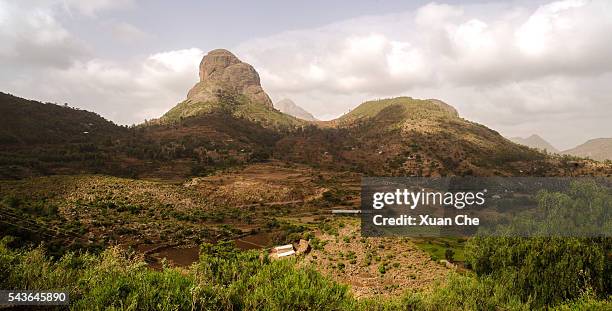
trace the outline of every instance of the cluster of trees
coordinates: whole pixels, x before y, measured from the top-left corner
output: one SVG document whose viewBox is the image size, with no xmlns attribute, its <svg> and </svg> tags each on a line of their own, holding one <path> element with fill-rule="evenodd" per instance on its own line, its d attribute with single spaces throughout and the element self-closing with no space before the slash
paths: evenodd
<svg viewBox="0 0 612 311">
<path fill-rule="evenodd" d="M 541 191 L 537 197 L 538 205 L 536 214 L 518 215 L 509 224 L 500 226 L 497 232 L 500 237 L 479 237 L 469 240 L 466 251 L 466 257 L 474 272 L 480 277 L 489 279 L 513 292 L 522 302 L 529 302 L 536 306 L 547 306 L 578 298 L 586 292 L 601 298 L 609 297 L 612 293 L 612 239 L 610 235 L 612 228 L 610 213 L 612 209 L 612 193 L 610 189 L 591 180 L 572 183 L 566 192 L 555 192 Z M 529 238 L 523 237 L 527 233 L 534 237 Z"/>
</svg>

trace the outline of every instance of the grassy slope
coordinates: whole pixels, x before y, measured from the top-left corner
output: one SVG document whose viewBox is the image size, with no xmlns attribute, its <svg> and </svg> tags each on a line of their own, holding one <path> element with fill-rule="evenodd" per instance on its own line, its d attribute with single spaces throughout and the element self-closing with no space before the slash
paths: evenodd
<svg viewBox="0 0 612 311">
<path fill-rule="evenodd" d="M 338 127 L 318 127 L 313 123 L 296 119 L 267 106 L 251 102 L 242 95 L 220 94 L 218 102 L 202 103 L 183 102 L 172 109 L 161 119 L 133 129 L 119 127 L 90 112 L 24 100 L 4 94 L 1 114 L 0 137 L 9 148 L 0 153 L 0 177 L 17 178 L 34 175 L 82 173 L 102 173 L 124 176 L 139 176 L 169 178 L 180 178 L 252 161 L 264 160 L 271 157 L 323 166 L 330 169 L 351 170 L 382 175 L 481 174 L 517 174 L 521 171 L 529 173 L 552 175 L 560 173 L 554 170 L 556 164 L 546 163 L 545 155 L 509 142 L 496 132 L 478 124 L 459 118 L 453 108 L 435 100 L 419 100 L 406 97 L 366 102 L 346 115 L 333 122 Z"/>
<path fill-rule="evenodd" d="M 178 104 L 170 110 L 159 119 L 163 123 L 173 123 L 178 122 L 185 118 L 216 112 L 221 112 L 256 122 L 266 127 L 285 129 L 289 129 L 299 125 L 306 124 L 306 121 L 301 120 L 259 103 L 250 101 L 246 96 L 237 94 L 224 93 L 219 95 L 218 101 L 198 102 L 187 100 Z"/>
<path fill-rule="evenodd" d="M 94 113 L 62 106 L 31 101 L 0 93 L 0 178 L 10 179 L 53 174 L 101 173 L 119 176 L 135 176 L 158 177 L 174 179 L 209 172 L 219 168 L 266 159 L 271 153 L 270 149 L 279 134 L 275 128 L 289 128 L 293 120 L 276 111 L 269 112 L 258 105 L 242 104 L 235 108 L 234 116 L 222 111 L 215 111 L 197 116 L 182 118 L 178 124 L 151 124 L 134 128 L 120 127 Z M 248 120 L 247 115 L 256 116 Z M 255 122 L 251 119 L 268 121 Z"/>
<path fill-rule="evenodd" d="M 402 116 L 406 117 L 414 118 L 417 117 L 428 117 L 435 115 L 456 116 L 456 114 L 440 104 L 437 104 L 436 101 L 428 100 L 414 99 L 410 97 L 398 97 L 394 98 L 370 101 L 365 102 L 336 120 L 340 124 L 353 122 L 357 120 L 376 117 L 382 111 L 391 106 L 399 106 L 403 107 L 405 112 L 411 112 Z"/>
</svg>

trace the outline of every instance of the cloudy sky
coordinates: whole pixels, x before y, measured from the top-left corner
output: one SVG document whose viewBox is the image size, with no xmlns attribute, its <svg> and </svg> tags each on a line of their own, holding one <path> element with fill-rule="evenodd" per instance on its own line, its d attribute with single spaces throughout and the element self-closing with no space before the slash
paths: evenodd
<svg viewBox="0 0 612 311">
<path fill-rule="evenodd" d="M 197 81 L 197 65 L 207 50 L 225 47 L 260 71 L 263 86 L 274 101 L 287 97 L 322 119 L 331 119 L 369 99 L 406 95 L 418 98 L 438 98 L 456 107 L 463 117 L 486 125 L 509 137 L 539 134 L 561 149 L 570 148 L 591 138 L 612 136 L 612 0 L 520 1 L 382 1 L 162 1 L 112 0 L 0 0 L 0 91 L 27 98 L 60 103 L 95 111 L 119 124 L 130 124 L 157 117 L 186 97 L 187 90 Z"/>
</svg>

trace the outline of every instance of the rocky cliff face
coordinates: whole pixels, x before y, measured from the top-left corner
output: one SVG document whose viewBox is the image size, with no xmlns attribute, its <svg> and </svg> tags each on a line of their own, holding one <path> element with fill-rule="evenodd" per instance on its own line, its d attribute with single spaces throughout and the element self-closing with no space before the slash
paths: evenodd
<svg viewBox="0 0 612 311">
<path fill-rule="evenodd" d="M 199 69 L 199 74 L 200 80 L 188 93 L 187 99 L 194 102 L 207 102 L 219 100 L 219 91 L 232 92 L 239 95 L 244 95 L 253 102 L 261 104 L 271 108 L 272 102 L 260 85 L 260 77 L 254 68 L 250 65 L 239 60 L 235 55 L 228 51 L 223 49 L 218 49 L 209 52 L 201 61 Z"/>
</svg>

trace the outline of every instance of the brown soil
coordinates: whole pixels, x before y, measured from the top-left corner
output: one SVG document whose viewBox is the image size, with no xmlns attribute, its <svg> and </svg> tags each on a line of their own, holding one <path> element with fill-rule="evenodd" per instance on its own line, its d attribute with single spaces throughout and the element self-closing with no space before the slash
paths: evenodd
<svg viewBox="0 0 612 311">
<path fill-rule="evenodd" d="M 305 259 L 305 263 L 313 265 L 316 269 L 342 283 L 349 284 L 356 297 L 366 297 L 378 295 L 394 295 L 409 290 L 423 290 L 429 288 L 437 282 L 442 282 L 451 270 L 431 260 L 429 256 L 408 239 L 392 238 L 362 238 L 357 219 L 344 219 L 339 222 L 344 223 L 336 236 L 317 231 L 316 236 L 325 244 L 322 249 L 314 249 Z M 384 267 L 384 273 L 380 272 Z"/>
<path fill-rule="evenodd" d="M 173 266 L 188 266 L 197 261 L 199 257 L 199 247 L 195 246 L 196 247 L 172 247 L 164 248 L 160 250 L 156 253 L 151 255 L 152 258 L 156 259 L 156 261 L 150 264 L 154 268 L 161 268 L 161 262 L 165 259 L 168 265 Z"/>
</svg>

